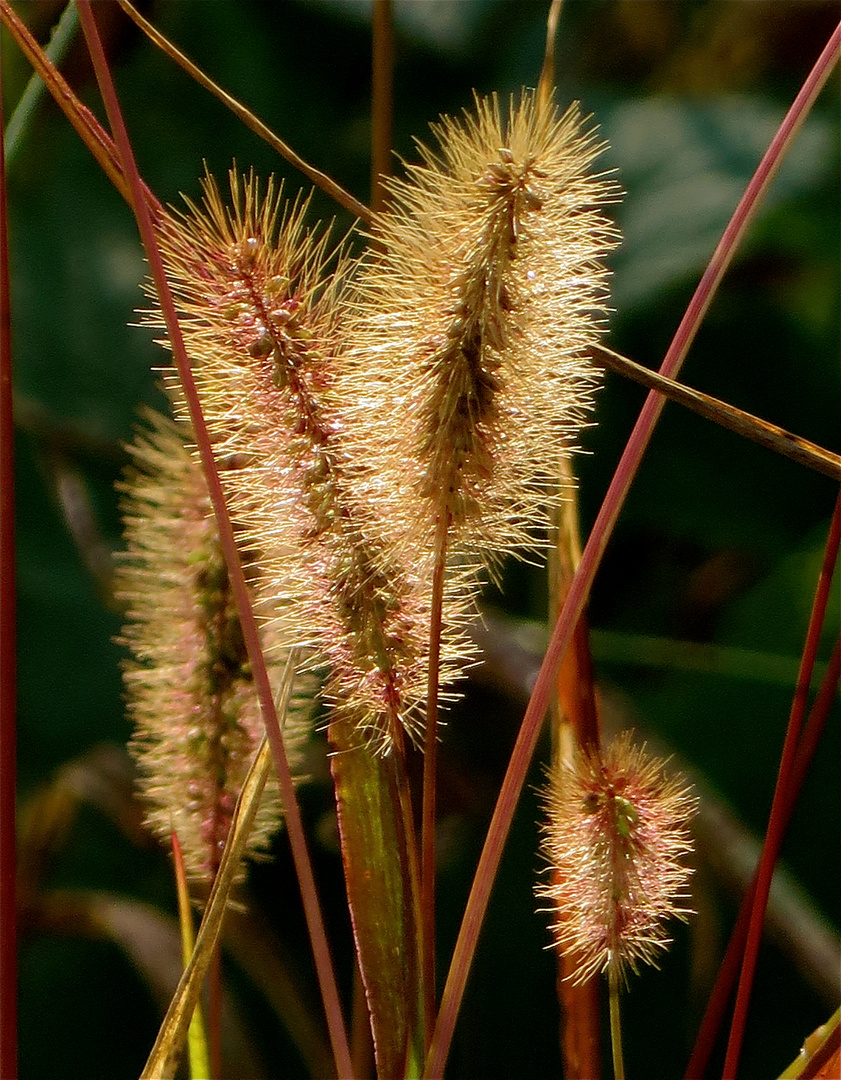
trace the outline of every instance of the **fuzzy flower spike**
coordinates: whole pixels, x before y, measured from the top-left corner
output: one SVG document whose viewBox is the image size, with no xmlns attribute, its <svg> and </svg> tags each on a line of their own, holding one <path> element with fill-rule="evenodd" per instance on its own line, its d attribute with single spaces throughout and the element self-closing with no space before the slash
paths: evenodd
<svg viewBox="0 0 841 1080">
<path fill-rule="evenodd" d="M 389 209 L 375 220 L 376 247 L 358 281 L 350 333 L 352 363 L 348 396 L 359 402 L 349 436 L 361 451 L 371 414 L 377 417 L 383 436 L 374 442 L 379 482 L 373 496 L 392 502 L 403 517 L 406 543 L 428 550 L 443 517 L 462 550 L 479 550 L 486 562 L 518 545 L 533 545 L 557 490 L 561 458 L 569 452 L 590 405 L 596 376 L 585 355 L 598 332 L 606 297 L 605 253 L 616 244 L 616 232 L 597 208 L 618 196 L 614 183 L 589 171 L 602 147 L 582 127 L 577 105 L 562 114 L 525 91 L 504 117 L 497 98 L 476 100 L 476 115 L 434 125 L 439 152 L 420 146 L 421 163 L 407 166 L 408 179 L 391 183 Z"/>
<path fill-rule="evenodd" d="M 149 425 L 130 449 L 133 462 L 121 487 L 127 550 L 119 559 L 117 595 L 128 605 L 123 640 L 132 653 L 123 668 L 128 708 L 136 729 L 131 748 L 137 762 L 149 826 L 166 843 L 174 830 L 180 844 L 189 877 L 209 883 L 216 873 L 242 785 L 264 733 L 261 714 L 203 473 L 180 428 L 157 414 L 150 414 Z M 272 784 L 264 791 L 248 849 L 251 856 L 264 850 L 281 817 L 277 789 Z M 302 701 L 288 713 L 284 734 L 291 767 L 300 764 L 301 746 L 307 730 L 306 706 Z M 277 661 L 268 670 L 278 689 L 283 646 L 271 628 L 264 628 L 264 645 Z M 256 571 L 253 566 L 246 569 L 253 588 Z"/>
<path fill-rule="evenodd" d="M 326 696 L 369 744 L 386 753 L 406 732 L 415 737 L 425 685 L 423 678 L 428 620 L 425 592 L 416 569 L 402 565 L 389 538 L 392 529 L 351 492 L 342 437 L 343 413 L 336 386 L 342 359 L 341 296 L 350 265 L 339 251 L 331 261 L 325 233 L 305 226 L 306 200 L 286 204 L 271 179 L 263 190 L 253 176 L 243 179 L 231 173 L 231 205 L 226 206 L 213 179 L 206 178 L 204 203 L 170 219 L 160 242 L 217 460 L 241 463 L 222 477 L 233 518 L 241 525 L 244 546 L 261 566 L 264 595 L 286 637 L 309 649 L 313 664 L 328 666 Z"/>
<path fill-rule="evenodd" d="M 574 981 L 582 982 L 600 970 L 609 973 L 613 982 L 625 981 L 629 970 L 635 972 L 640 962 L 655 963 L 658 953 L 671 944 L 664 923 L 673 916 L 684 920 L 690 912 L 681 904 L 687 897 L 690 872 L 683 859 L 693 849 L 687 823 L 695 813 L 696 801 L 680 778 L 666 776 L 665 763 L 632 744 L 629 733 L 623 733 L 602 753 L 579 751 L 574 761 L 553 772 L 546 798 L 548 817 L 544 830 L 544 850 L 551 880 L 537 889 L 538 895 L 551 901 L 555 920 L 553 928 L 558 948 L 575 959 Z"/>
</svg>

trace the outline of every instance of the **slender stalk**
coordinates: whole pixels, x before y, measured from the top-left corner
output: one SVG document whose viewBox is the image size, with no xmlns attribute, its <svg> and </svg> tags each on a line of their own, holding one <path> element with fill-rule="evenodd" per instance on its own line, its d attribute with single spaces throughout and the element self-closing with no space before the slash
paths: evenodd
<svg viewBox="0 0 841 1080">
<path fill-rule="evenodd" d="M 482 851 L 451 962 L 425 1073 L 432 1078 L 442 1076 L 458 1013 L 497 868 L 551 696 L 556 673 L 588 595 L 596 571 L 665 401 L 652 391 L 647 398 L 618 465 L 589 538 L 543 662 L 515 744 Z M 771 142 L 723 234 L 682 319 L 659 371 L 668 378 L 675 378 L 742 237 L 809 110 L 824 85 L 838 57 L 841 35 L 841 26 L 833 34 Z"/>
<path fill-rule="evenodd" d="M 174 828 L 170 837 L 177 891 L 178 912 L 184 968 L 188 966 L 195 947 L 195 935 L 193 931 L 193 916 L 181 846 Z M 208 1062 L 207 1047 L 207 1040 L 201 1004 L 197 1003 L 190 1020 L 188 1034 L 188 1052 L 191 1080 L 197 1080 L 204 1075 L 213 1078 L 222 1075 Z M 218 947 L 213 951 L 218 953 Z"/>
<path fill-rule="evenodd" d="M 592 349 L 594 359 L 612 370 L 624 375 L 738 434 L 836 480 L 841 480 L 841 457 L 778 426 L 753 416 L 727 403 L 670 379 L 664 377 L 597 343 Z"/>
<path fill-rule="evenodd" d="M 756 893 L 758 866 L 744 894 L 739 912 L 706 1009 L 684 1077 L 689 1080 L 706 1075 L 708 1064 L 716 1043 L 744 953 L 751 913 Z M 798 748 L 786 805 L 786 827 L 789 822 L 837 692 L 841 667 L 841 645 L 836 642 L 814 704 L 808 719 Z"/>
<path fill-rule="evenodd" d="M 619 975 L 615 965 L 611 965 L 609 969 L 609 1000 L 611 1045 L 613 1062 L 614 1080 L 624 1080 L 625 1076 L 621 1031 L 621 1025 Z"/>
<path fill-rule="evenodd" d="M 14 1080 L 17 1075 L 17 930 L 16 907 L 16 735 L 15 722 L 16 712 L 14 476 L 11 330 L 6 186 L 3 169 L 0 178 L 0 942 L 0 1076 Z M 0 101 L 0 160 L 3 148 L 3 115 Z"/>
<path fill-rule="evenodd" d="M 547 17 L 547 31 L 544 58 L 538 83 L 538 96 L 542 102 L 547 103 L 551 97 L 555 87 L 555 44 L 557 32 L 557 27 L 561 11 L 563 0 L 551 0 L 549 13 Z"/>
<path fill-rule="evenodd" d="M 450 522 L 449 514 L 441 512 L 437 523 L 434 545 L 434 565 L 432 587 L 423 779 L 422 824 L 422 858 L 421 893 L 423 932 L 423 977 L 426 997 L 427 1029 L 427 1050 L 435 1015 L 436 1001 L 435 926 L 435 834 L 440 653 L 445 571 Z"/>
<path fill-rule="evenodd" d="M 210 1065 L 210 1075 L 214 1078 L 222 1076 L 222 971 L 220 942 L 217 941 L 213 948 L 207 976 L 209 996 L 208 1005 L 208 1050 Z"/>
<path fill-rule="evenodd" d="M 371 195 L 370 202 L 372 212 L 380 212 L 385 206 L 385 190 L 383 182 L 391 173 L 393 112 L 393 0 L 374 0 L 372 10 L 372 114 Z"/>
<path fill-rule="evenodd" d="M 221 101 L 246 126 L 266 142 L 313 183 L 356 216 L 367 222 L 371 220 L 370 210 L 325 173 L 306 162 L 286 143 L 277 136 L 249 110 L 210 78 L 169 41 L 126 0 L 119 0 L 121 8 L 147 35 L 157 46 L 177 63 L 197 82 Z"/>
<path fill-rule="evenodd" d="M 830 588 L 841 536 L 841 498 L 836 504 L 827 542 L 825 556 L 814 600 L 791 710 L 764 844 L 757 873 L 757 879 L 740 978 L 724 1066 L 724 1078 L 735 1076 L 738 1065 L 772 877 L 790 811 L 790 787 L 796 763 L 810 685 L 822 627 L 830 594 Z"/>
<path fill-rule="evenodd" d="M 823 678 L 799 742 L 788 790 L 785 821 L 787 825 L 795 806 L 822 734 L 837 693 L 841 671 L 841 661 L 838 656 L 841 651 L 841 639 L 837 639 L 829 658 Z"/>
<path fill-rule="evenodd" d="M 231 828 L 216 878 L 211 889 L 189 962 L 178 983 L 141 1076 L 142 1080 L 161 1080 L 175 1076 L 177 1061 L 187 1035 L 190 1019 L 199 1001 L 202 984 L 206 976 L 213 947 L 219 938 L 237 868 L 247 846 L 248 838 L 265 784 L 272 766 L 272 757 L 268 739 L 264 737 L 243 784 L 231 821 Z M 284 671 L 282 710 L 286 711 L 294 673 L 291 660 Z"/>
<path fill-rule="evenodd" d="M 563 659 L 558 673 L 556 693 L 551 704 L 552 768 L 560 770 L 564 761 L 570 761 L 577 748 L 593 750 L 600 745 L 600 718 L 594 690 L 594 676 L 587 619 L 584 613 L 577 623 L 570 648 Z M 573 1080 L 601 1075 L 600 1032 L 600 977 L 596 975 L 582 981 L 573 978 L 579 960 L 567 952 L 556 949 L 558 969 L 557 992 L 560 1008 L 560 1041 L 565 1077 Z M 566 458 L 560 482 L 569 492 L 569 497 L 560 508 L 556 540 L 549 552 L 549 625 L 554 626 L 581 555 L 578 503 L 571 461 Z"/>
<path fill-rule="evenodd" d="M 352 1076 L 350 1055 L 339 998 L 304 832 L 274 704 L 273 695 L 259 641 L 259 635 L 208 434 L 195 386 L 147 204 L 89 0 L 78 0 L 79 15 L 115 139 L 132 193 L 132 202 L 149 264 L 165 317 L 170 342 L 190 411 L 192 424 L 219 530 L 229 576 L 232 586 L 277 773 L 295 865 L 300 887 L 334 1054 L 339 1077 Z"/>
</svg>

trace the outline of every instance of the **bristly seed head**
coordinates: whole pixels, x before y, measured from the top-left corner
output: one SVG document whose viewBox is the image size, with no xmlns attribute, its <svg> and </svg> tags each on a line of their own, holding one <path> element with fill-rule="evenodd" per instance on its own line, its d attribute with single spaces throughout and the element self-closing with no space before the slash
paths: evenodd
<svg viewBox="0 0 841 1080">
<path fill-rule="evenodd" d="M 204 204 L 170 220 L 162 235 L 161 244 L 197 386 L 217 457 L 245 456 L 246 466 L 222 478 L 233 517 L 240 525 L 246 548 L 260 564 L 265 596 L 274 603 L 274 620 L 312 654 L 312 663 L 329 665 L 326 695 L 379 751 L 388 751 L 404 731 L 417 738 L 423 693 L 428 614 L 421 568 L 405 564 L 390 539 L 391 527 L 352 492 L 343 437 L 343 403 L 335 385 L 342 360 L 342 287 L 350 268 L 341 251 L 329 276 L 325 238 L 302 224 L 306 203 L 285 207 L 271 181 L 263 193 L 253 176 L 244 181 L 231 174 L 232 206 L 225 207 L 213 179 L 206 179 Z M 366 454 L 353 471 L 365 470 Z"/>
<path fill-rule="evenodd" d="M 589 171 L 601 149 L 591 134 L 583 133 L 575 105 L 563 115 L 525 91 L 503 119 L 497 98 L 476 100 L 477 114 L 458 121 L 447 118 L 433 128 L 440 144 L 439 155 L 421 146 L 422 163 L 409 166 L 407 180 L 392 182 L 389 209 L 375 219 L 374 236 L 378 243 L 356 281 L 348 330 L 351 348 L 345 395 L 355 401 L 347 438 L 356 451 L 377 452 L 377 496 L 402 515 L 407 543 L 429 548 L 437 520 L 448 517 L 456 540 L 488 560 L 519 545 L 533 546 L 557 492 L 561 458 L 570 451 L 590 403 L 596 376 L 585 354 L 597 335 L 606 295 L 605 253 L 616 244 L 617 234 L 597 208 L 617 195 L 614 183 Z M 372 421 L 380 427 L 379 439 L 369 437 Z"/>
<path fill-rule="evenodd" d="M 185 442 L 184 432 L 159 415 L 149 414 L 150 425 L 130 449 L 133 462 L 121 487 L 127 550 L 120 558 L 116 594 L 128 607 L 122 641 L 132 654 L 123 666 L 128 708 L 136 730 L 130 747 L 137 762 L 149 826 L 165 843 L 174 830 L 181 845 L 188 877 L 210 883 L 218 867 L 239 793 L 263 735 L 263 722 L 202 469 Z M 249 842 L 248 855 L 263 852 L 280 822 L 280 803 L 273 784 L 264 792 Z M 283 734 L 293 770 L 299 764 L 301 745 L 306 733 L 306 707 L 298 700 L 288 714 Z M 277 661 L 282 651 L 273 631 L 266 627 L 262 638 Z M 270 664 L 269 674 L 279 686 L 279 668 Z"/>
<path fill-rule="evenodd" d="M 573 980 L 582 981 L 611 967 L 622 980 L 642 962 L 656 963 L 657 954 L 671 944 L 663 924 L 671 917 L 684 919 L 691 913 L 680 903 L 686 898 L 691 871 L 682 860 L 693 848 L 687 824 L 695 812 L 696 801 L 680 778 L 666 776 L 664 762 L 633 746 L 629 732 L 618 736 L 603 755 L 579 752 L 574 762 L 553 772 L 546 795 L 547 818 L 543 844 L 550 880 L 537 888 L 537 895 L 550 901 L 556 946 L 574 962 Z"/>
</svg>

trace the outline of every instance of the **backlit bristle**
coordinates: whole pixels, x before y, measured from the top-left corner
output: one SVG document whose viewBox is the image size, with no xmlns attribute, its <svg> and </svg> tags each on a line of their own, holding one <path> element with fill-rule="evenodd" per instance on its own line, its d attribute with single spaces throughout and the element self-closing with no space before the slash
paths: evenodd
<svg viewBox="0 0 841 1080">
<path fill-rule="evenodd" d="M 373 234 L 376 244 L 356 281 L 349 330 L 352 362 L 342 392 L 355 402 L 347 438 L 355 453 L 376 453 L 378 483 L 373 494 L 402 516 L 407 543 L 429 548 L 438 519 L 448 518 L 455 541 L 491 562 L 498 553 L 533 544 L 557 492 L 561 458 L 571 450 L 589 408 L 597 377 L 585 354 L 598 333 L 606 295 L 605 253 L 616 243 L 616 233 L 597 208 L 617 195 L 615 185 L 589 171 L 601 148 L 583 128 L 575 105 L 563 115 L 525 91 L 504 118 L 497 99 L 477 99 L 475 117 L 442 120 L 434 129 L 440 147 L 437 154 L 421 145 L 422 163 L 408 166 L 406 180 L 391 183 L 389 209 L 375 219 Z M 370 440 L 370 422 L 378 423 L 382 438 Z"/>
<path fill-rule="evenodd" d="M 687 897 L 691 872 L 683 860 L 693 848 L 688 826 L 697 802 L 681 779 L 665 775 L 665 763 L 632 744 L 629 733 L 622 733 L 603 754 L 579 752 L 573 762 L 553 772 L 546 796 L 547 817 L 543 844 L 550 880 L 536 890 L 539 896 L 550 901 L 556 946 L 574 961 L 574 981 L 583 981 L 597 972 L 612 969 L 622 980 L 642 962 L 655 964 L 658 953 L 671 944 L 664 923 L 673 916 L 684 920 L 690 912 L 681 904 Z"/>
<path fill-rule="evenodd" d="M 210 882 L 217 869 L 241 787 L 263 735 L 263 723 L 203 473 L 178 427 L 153 413 L 148 427 L 131 446 L 132 464 L 121 487 L 127 549 L 119 561 L 117 595 L 128 606 L 122 641 L 132 652 L 123 669 L 129 713 L 135 727 L 131 748 L 138 764 L 149 825 L 165 843 L 173 830 L 179 839 L 189 877 Z M 273 784 L 263 794 L 248 849 L 251 856 L 265 849 L 281 818 L 279 799 Z M 299 703 L 291 709 L 283 730 L 292 769 L 299 765 L 302 740 L 306 734 L 306 707 Z M 267 651 L 278 660 L 285 650 L 268 627 L 263 635 Z M 279 688 L 280 671 L 275 663 L 268 671 Z"/>
<path fill-rule="evenodd" d="M 233 516 L 242 528 L 245 545 L 259 561 L 277 622 L 300 644 L 310 648 L 313 664 L 328 664 L 326 699 L 350 717 L 369 743 L 386 752 L 403 731 L 416 738 L 424 693 L 429 614 L 423 584 L 424 567 L 403 564 L 390 539 L 393 530 L 350 490 L 343 438 L 343 415 L 335 379 L 342 362 L 341 291 L 349 266 L 340 252 L 328 275 L 326 240 L 303 226 L 304 203 L 285 208 L 270 181 L 264 194 L 253 177 L 243 182 L 232 174 L 232 208 L 225 208 L 214 181 L 206 179 L 204 205 L 172 220 L 162 235 L 162 248 L 200 396 L 218 460 L 233 458 L 242 463 L 223 480 Z"/>
</svg>

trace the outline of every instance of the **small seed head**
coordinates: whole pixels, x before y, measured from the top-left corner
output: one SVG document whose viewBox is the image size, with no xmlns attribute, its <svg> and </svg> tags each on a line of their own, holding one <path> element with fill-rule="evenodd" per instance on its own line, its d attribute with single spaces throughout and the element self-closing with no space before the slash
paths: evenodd
<svg viewBox="0 0 841 1080">
<path fill-rule="evenodd" d="M 681 904 L 686 898 L 691 871 L 683 861 L 693 847 L 687 824 L 697 805 L 682 779 L 666 775 L 665 763 L 632 744 L 630 733 L 622 733 L 602 755 L 579 752 L 573 762 L 553 772 L 545 798 L 548 817 L 544 830 L 543 850 L 548 863 L 549 882 L 538 887 L 537 895 L 550 901 L 556 946 L 576 961 L 572 978 L 577 982 L 613 967 L 623 980 L 643 962 L 656 963 L 657 954 L 671 943 L 664 925 L 670 917 L 685 919 L 690 912 Z"/>
</svg>

